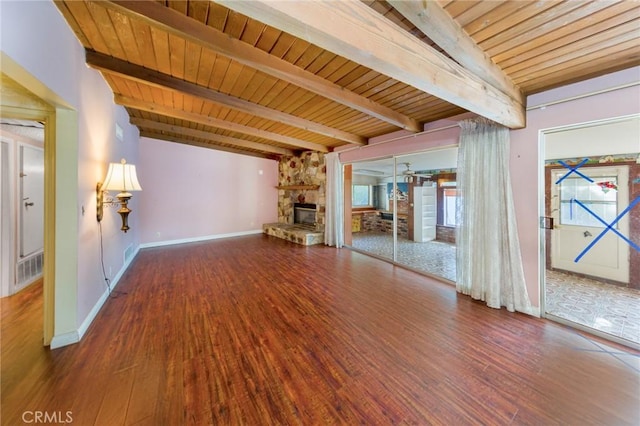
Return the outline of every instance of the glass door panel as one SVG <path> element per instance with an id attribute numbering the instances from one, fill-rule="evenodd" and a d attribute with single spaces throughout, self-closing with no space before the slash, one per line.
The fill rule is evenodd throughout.
<path id="1" fill-rule="evenodd" d="M 456 214 L 455 210 L 457 193 L 455 185 L 457 148 L 429 151 L 380 160 L 353 163 L 352 200 L 353 205 L 352 214 L 352 247 L 421 272 L 455 281 L 456 267 L 455 229 Z"/>
<path id="2" fill-rule="evenodd" d="M 436 158 L 443 155 L 439 150 L 397 157 L 397 175 L 400 191 L 407 200 L 399 203 L 399 224 L 396 234 L 397 239 L 396 262 L 415 270 L 455 281 L 455 244 L 451 241 L 444 241 L 438 240 L 438 228 L 442 228 L 444 217 L 444 205 L 442 201 L 443 188 L 438 188 L 438 177 L 440 171 L 444 171 L 446 175 L 450 176 L 453 169 L 449 168 L 445 169 L 445 165 L 452 165 L 443 162 L 439 168 Z M 455 234 L 454 222 L 451 229 L 451 234 Z M 455 158 L 455 150 L 450 156 Z M 455 211 L 449 213 L 455 217 Z"/>
<path id="3" fill-rule="evenodd" d="M 389 190 L 393 181 L 394 158 L 354 163 L 352 167 L 352 248 L 389 260 L 394 260 L 393 237 L 393 202 L 390 196 Z"/>
<path id="4" fill-rule="evenodd" d="M 541 230 L 541 238 L 544 242 L 542 278 L 541 306 L 544 316 L 603 336 L 622 343 L 640 344 L 640 316 L 636 315 L 640 301 L 640 250 L 638 246 L 640 227 L 634 227 L 634 222 L 639 216 L 640 193 L 637 185 L 640 181 L 640 166 L 638 162 L 638 141 L 640 137 L 640 119 L 636 117 L 625 117 L 606 121 L 550 130 L 543 133 L 545 160 L 543 165 L 544 175 L 543 211 L 546 218 L 545 229 Z"/>

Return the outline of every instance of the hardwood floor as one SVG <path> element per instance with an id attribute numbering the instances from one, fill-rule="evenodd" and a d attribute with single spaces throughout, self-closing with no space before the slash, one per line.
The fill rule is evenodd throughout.
<path id="1" fill-rule="evenodd" d="M 142 250 L 115 289 L 128 293 L 108 300 L 81 343 L 52 351 L 40 347 L 41 336 L 31 330 L 41 326 L 42 310 L 36 303 L 25 305 L 18 298 L 39 298 L 37 286 L 2 302 L 2 425 L 23 424 L 23 413 L 38 411 L 70 416 L 77 425 L 338 424 L 469 424 L 598 425 L 639 424 L 640 357 L 637 352 L 601 342 L 554 323 L 502 310 L 494 310 L 455 293 L 453 287 L 349 250 L 316 246 L 306 247 L 262 235 Z"/>

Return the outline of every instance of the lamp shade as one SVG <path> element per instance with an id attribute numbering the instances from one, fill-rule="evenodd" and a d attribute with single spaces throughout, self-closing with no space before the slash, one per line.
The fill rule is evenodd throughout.
<path id="1" fill-rule="evenodd" d="M 135 165 L 131 164 L 127 164 L 124 159 L 119 163 L 110 163 L 109 166 L 106 178 L 101 188 L 102 191 L 116 191 L 123 192 L 138 191 L 142 190 L 137 178 Z"/>

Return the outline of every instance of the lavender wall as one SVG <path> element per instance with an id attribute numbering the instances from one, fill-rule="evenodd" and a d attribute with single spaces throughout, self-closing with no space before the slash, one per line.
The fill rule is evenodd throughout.
<path id="1" fill-rule="evenodd" d="M 145 138 L 141 138 L 138 174 L 143 190 L 139 195 L 140 205 L 139 209 L 141 236 L 141 243 L 146 246 L 247 233 L 259 233 L 263 223 L 277 222 L 277 191 L 278 165 L 276 161 Z"/>
<path id="2" fill-rule="evenodd" d="M 534 304 L 539 305 L 540 287 L 540 235 L 538 220 L 542 208 L 540 196 L 544 190 L 543 177 L 543 159 L 539 153 L 539 134 L 541 130 L 557 127 L 640 113 L 640 67 L 631 69 L 583 82 L 574 84 L 531 96 L 527 100 L 530 108 L 558 101 L 562 102 L 542 108 L 531 109 L 527 114 L 527 128 L 511 131 L 511 174 L 522 254 L 529 293 Z M 614 88 L 628 85 L 629 87 L 616 89 Z"/>
<path id="3" fill-rule="evenodd" d="M 108 163 L 124 157 L 131 163 L 137 163 L 138 143 L 138 129 L 128 124 L 127 111 L 113 103 L 111 90 L 98 72 L 85 65 L 84 50 L 52 1 L 0 1 L 0 27 L 3 53 L 25 70 L 24 75 L 11 76 L 36 94 L 54 99 L 58 110 L 56 127 L 57 137 L 56 160 L 58 164 L 57 174 L 56 265 L 61 262 L 69 267 L 56 269 L 55 317 L 54 346 L 72 343 L 81 337 L 104 300 L 106 288 L 100 266 L 100 241 L 98 224 L 95 217 L 96 208 L 95 189 L 96 183 L 104 178 Z M 112 209 L 107 209 L 103 223 L 105 256 L 105 264 L 110 278 L 116 278 L 126 267 L 123 254 L 127 247 L 138 247 L 138 218 L 132 217 L 132 229 L 127 235 L 119 231 L 118 214 Z M 123 141 L 115 139 L 115 123 L 123 127 Z M 134 197 L 131 208 L 136 209 L 137 201 Z M 58 279 L 60 274 L 69 279 Z"/>
<path id="4" fill-rule="evenodd" d="M 542 109 L 536 108 L 527 112 L 527 128 L 511 131 L 510 162 L 511 178 L 518 224 L 518 230 L 528 291 L 534 306 L 540 306 L 540 251 L 538 218 L 539 214 L 539 196 L 543 188 L 539 186 L 539 175 L 542 171 L 542 159 L 539 155 L 539 132 L 544 129 L 640 113 L 640 67 L 638 67 L 528 97 L 528 105 L 534 106 L 559 101 L 563 102 Z M 406 132 L 399 132 L 374 139 L 371 146 L 343 151 L 339 157 L 343 163 L 379 158 L 458 144 L 459 129 L 455 127 L 457 120 L 470 116 L 468 114 L 449 120 L 443 120 L 425 125 L 425 134 L 411 135 Z M 611 91 L 609 90 L 621 86 L 630 86 Z M 601 91 L 605 93 L 594 94 Z"/>

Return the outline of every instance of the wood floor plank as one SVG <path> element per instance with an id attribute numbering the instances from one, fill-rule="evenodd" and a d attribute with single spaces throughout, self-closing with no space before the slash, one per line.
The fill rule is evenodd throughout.
<path id="1" fill-rule="evenodd" d="M 125 422 L 128 425 L 139 425 L 148 419 L 153 424 L 153 417 L 156 411 L 157 397 L 159 393 L 160 381 L 164 367 L 160 362 L 156 362 L 150 360 L 135 370 L 135 374 Z"/>
<path id="2" fill-rule="evenodd" d="M 457 294 L 451 286 L 351 251 L 320 246 L 305 247 L 262 235 L 142 250 L 122 278 L 113 297 L 109 298 L 80 343 L 53 351 L 41 348 L 41 291 L 36 287 L 2 302 L 2 425 L 20 424 L 20 415 L 26 410 L 70 410 L 76 424 L 144 425 L 271 424 L 639 424 L 640 353 L 608 343 L 545 320 L 494 309 Z"/>
<path id="3" fill-rule="evenodd" d="M 124 369 L 111 374 L 106 384 L 106 390 L 94 425 L 109 426 L 126 424 L 127 413 L 130 402 L 135 375 L 135 369 Z"/>

